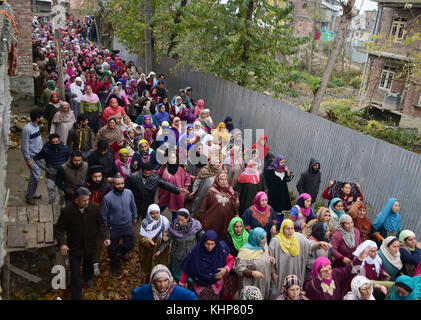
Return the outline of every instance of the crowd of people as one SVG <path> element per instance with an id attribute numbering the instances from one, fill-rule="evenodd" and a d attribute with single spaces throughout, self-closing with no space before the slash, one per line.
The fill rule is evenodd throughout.
<path id="1" fill-rule="evenodd" d="M 412 230 L 401 230 L 399 199 L 391 197 L 372 222 L 369 218 L 361 187 L 358 183 L 332 180 L 321 195 L 327 206 L 316 203 L 321 183 L 321 163 L 313 158 L 309 159 L 309 166 L 300 176 L 296 186 L 299 197 L 293 198 L 287 184 L 295 178 L 285 156 L 272 154 L 267 135 L 261 135 L 249 150 L 243 145 L 241 129 L 235 128 L 235 118 L 229 117 L 215 126 L 205 100 L 194 97 L 192 87 L 181 89 L 171 98 L 164 74 L 144 73 L 142 68 L 93 42 L 86 34 L 86 21 L 69 16 L 61 33 L 65 95 L 61 97 L 54 38 L 51 23 L 43 18 L 33 18 L 33 45 L 35 102 L 39 107 L 30 112 L 31 123 L 26 124 L 22 132 L 22 153 L 30 171 L 26 201 L 34 206 L 41 197 L 37 192 L 41 171 L 45 171 L 49 204 L 59 201 L 62 209 L 54 232 L 61 254 L 69 257 L 71 278 L 72 299 L 82 299 L 82 279 L 88 287 L 94 286 L 93 277 L 101 272 L 101 254 L 106 246 L 109 254 L 112 277 L 119 274 L 122 260 L 127 260 L 130 251 L 138 244 L 141 269 L 147 282 L 132 290 L 132 299 L 161 300 L 263 300 L 410 300 L 421 299 L 421 246 Z M 49 129 L 48 140 L 44 145 L 39 128 L 42 123 Z M 136 226 L 141 228 L 136 236 Z"/>

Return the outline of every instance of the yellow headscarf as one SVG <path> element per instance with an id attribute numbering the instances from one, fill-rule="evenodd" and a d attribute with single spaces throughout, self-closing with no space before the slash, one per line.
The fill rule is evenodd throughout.
<path id="1" fill-rule="evenodd" d="M 287 238 L 284 233 L 284 229 L 285 227 L 290 225 L 294 226 L 294 225 L 293 221 L 289 219 L 286 219 L 282 222 L 279 233 L 275 236 L 279 241 L 281 249 L 287 254 L 288 250 L 291 255 L 292 256 L 296 256 L 298 255 L 300 250 L 298 240 L 297 240 L 295 232 L 291 238 Z"/>

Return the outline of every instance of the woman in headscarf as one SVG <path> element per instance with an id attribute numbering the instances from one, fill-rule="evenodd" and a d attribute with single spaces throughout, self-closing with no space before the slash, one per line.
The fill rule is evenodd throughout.
<path id="1" fill-rule="evenodd" d="M 331 217 L 329 208 L 324 207 L 320 207 L 317 212 L 316 214 L 316 218 L 308 222 L 306 226 L 302 231 L 302 234 L 306 236 L 308 238 L 310 237 L 312 233 L 312 229 L 315 224 L 320 222 L 324 222 L 333 229 L 333 232 L 335 230 L 331 222 L 329 221 L 331 221 L 330 217 Z"/>
<path id="2" fill-rule="evenodd" d="M 55 85 L 55 84 L 54 80 L 49 80 L 47 83 L 47 88 L 44 89 L 41 96 L 40 101 L 40 107 L 45 109 L 48 104 L 50 101 L 51 95 L 53 92 L 59 94 L 59 90 Z"/>
<path id="3" fill-rule="evenodd" d="M 269 204 L 273 207 L 276 212 L 281 212 L 284 210 L 291 210 L 291 202 L 287 184 L 289 182 L 293 179 L 294 175 L 285 164 L 285 159 L 283 155 L 278 155 L 273 161 L 271 165 L 264 171 L 264 175 L 266 182 L 268 186 L 268 190 Z"/>
<path id="4" fill-rule="evenodd" d="M 198 119 L 201 123 L 203 128 L 207 133 L 211 133 L 214 128 L 214 126 L 213 121 L 211 117 L 211 113 L 210 109 L 202 109 L 200 113 L 200 115 Z"/>
<path id="5" fill-rule="evenodd" d="M 195 122 L 196 118 L 189 108 L 184 108 L 181 113 L 180 115 L 180 119 L 183 121 L 185 121 L 189 124 L 193 124 Z"/>
<path id="6" fill-rule="evenodd" d="M 98 131 L 97 138 L 98 141 L 103 140 L 107 142 L 109 146 L 113 149 L 115 154 L 115 158 L 117 158 L 119 149 L 124 145 L 124 137 L 120 128 L 117 123 L 116 119 L 114 117 L 110 117 L 108 120 L 107 124 L 104 126 Z"/>
<path id="7" fill-rule="evenodd" d="M 171 129 L 175 135 L 176 143 L 178 143 L 182 130 L 181 125 L 181 121 L 179 117 L 175 117 L 173 120 L 172 126 Z"/>
<path id="8" fill-rule="evenodd" d="M 252 285 L 259 288 L 265 300 L 269 299 L 270 294 L 271 274 L 275 271 L 274 266 L 275 260 L 269 255 L 267 243 L 267 235 L 266 231 L 259 227 L 257 227 L 251 231 L 251 232 L 248 236 L 247 243 L 243 245 L 239 251 L 235 262 L 234 269 L 238 277 L 238 289 L 241 290 L 244 286 Z"/>
<path id="9" fill-rule="evenodd" d="M 125 146 L 129 151 L 129 157 L 131 157 L 132 158 L 134 154 L 138 149 L 138 147 L 140 139 L 136 140 L 136 133 L 135 129 L 131 128 L 126 129 L 128 130 L 122 131 L 124 132 L 123 134 L 125 141 Z"/>
<path id="10" fill-rule="evenodd" d="M 87 85 L 91 86 L 92 90 L 93 93 L 97 95 L 98 94 L 99 94 L 100 87 L 100 83 L 97 78 L 97 75 L 95 73 L 91 73 L 89 79 L 86 84 Z"/>
<path id="11" fill-rule="evenodd" d="M 152 164 L 153 170 L 157 170 L 160 168 L 160 164 L 157 162 L 156 155 L 155 151 L 151 148 L 147 140 L 143 139 L 139 141 L 139 147 L 138 149 L 134 154 L 132 158 L 132 162 L 131 167 L 132 172 L 135 172 L 141 169 L 142 165 L 149 162 Z"/>
<path id="12" fill-rule="evenodd" d="M 404 230 L 399 233 L 400 250 L 401 260 L 403 264 L 403 272 L 407 275 L 413 277 L 415 273 L 416 269 L 418 265 L 421 260 L 421 244 L 416 241 L 416 237 L 415 233 L 409 230 Z"/>
<path id="13" fill-rule="evenodd" d="M 152 121 L 152 117 L 149 115 L 144 115 L 143 120 L 142 126 L 144 129 L 144 139 L 148 141 L 149 145 L 153 145 L 156 139 L 157 134 L 157 130 L 155 126 Z"/>
<path id="14" fill-rule="evenodd" d="M 229 183 L 233 188 L 237 183 L 238 179 L 240 175 L 244 170 L 246 166 L 244 160 L 244 149 L 242 143 L 242 135 L 240 130 L 234 129 L 232 133 L 233 138 L 234 142 L 231 148 L 231 143 L 224 140 L 223 139 L 222 144 L 216 144 L 220 149 L 222 154 L 225 158 L 224 163 L 224 169 L 228 174 L 229 179 Z M 216 141 L 216 139 L 213 140 Z"/>
<path id="15" fill-rule="evenodd" d="M 140 77 L 137 82 L 137 87 L 138 95 L 139 97 L 143 95 L 143 93 L 146 89 L 146 82 L 145 80 L 146 76 L 143 72 L 142 74 L 141 72 Z"/>
<path id="16" fill-rule="evenodd" d="M 177 285 L 176 281 L 173 277 L 169 269 L 165 265 L 159 264 L 152 269 L 149 284 L 145 284 L 139 287 L 132 290 L 131 295 L 131 300 L 198 300 L 197 296 L 193 292 L 182 287 Z"/>
<path id="17" fill-rule="evenodd" d="M 396 278 L 400 273 L 403 267 L 403 263 L 402 263 L 399 249 L 400 247 L 400 243 L 398 239 L 394 236 L 390 236 L 384 239 L 378 252 L 378 256 L 381 258 L 383 267 L 386 272 L 390 275 L 390 281 L 395 281 Z"/>
<path id="18" fill-rule="evenodd" d="M 164 252 L 167 246 L 171 243 L 171 248 L 169 268 L 174 277 L 177 282 L 180 280 L 182 269 L 181 264 L 184 259 L 190 252 L 200 241 L 204 233 L 201 223 L 197 220 L 191 217 L 190 213 L 186 208 L 182 208 L 177 211 L 177 219 L 172 222 L 168 230 L 168 236 L 170 241 L 162 242 L 157 252 L 158 256 L 162 252 Z M 188 284 L 192 284 L 191 280 Z"/>
<path id="19" fill-rule="evenodd" d="M 136 130 L 135 129 L 140 126 L 139 125 L 135 123 L 133 123 L 128 115 L 126 115 L 122 117 L 121 129 L 123 133 L 127 130 L 130 129 Z M 144 131 L 143 129 L 142 131 Z"/>
<path id="20" fill-rule="evenodd" d="M 140 103 L 141 107 L 140 108 L 141 112 L 137 117 L 135 120 L 135 123 L 142 125 L 143 121 L 145 116 L 148 115 L 151 117 L 153 125 L 157 128 L 161 125 L 160 124 L 151 111 L 151 103 L 150 101 L 146 101 L 144 104 Z"/>
<path id="21" fill-rule="evenodd" d="M 47 120 L 48 124 L 48 131 L 50 131 L 53 117 L 54 117 L 55 113 L 59 111 L 61 102 L 60 101 L 59 95 L 57 93 L 53 92 L 51 95 L 49 103 L 46 107 L 44 113 L 44 118 Z"/>
<path id="22" fill-rule="evenodd" d="M 330 180 L 329 184 L 321 196 L 329 201 L 334 198 L 339 198 L 343 201 L 345 213 L 347 213 L 352 206 L 354 202 L 359 201 L 363 201 L 363 196 L 360 189 L 360 185 L 357 183 L 344 182 L 332 180 Z"/>
<path id="23" fill-rule="evenodd" d="M 165 121 L 169 122 L 170 120 L 169 112 L 168 114 L 165 109 L 165 105 L 163 103 L 159 103 L 161 104 L 158 104 L 157 109 L 158 109 L 154 116 L 156 116 L 155 117 L 159 123 L 160 126 L 161 124 L 161 123 Z"/>
<path id="24" fill-rule="evenodd" d="M 132 158 L 129 154 L 129 150 L 126 148 L 121 148 L 119 151 L 119 157 L 115 162 L 117 168 L 121 176 L 125 179 L 131 174 L 131 170 L 130 167 Z"/>
<path id="25" fill-rule="evenodd" d="M 318 257 L 313 264 L 311 276 L 304 281 L 303 289 L 310 300 L 342 300 L 343 296 L 343 291 L 348 292 L 350 289 L 344 290 L 344 284 L 348 282 L 350 283 L 354 276 L 356 276 L 364 259 L 368 256 L 368 250 L 364 250 L 358 257 L 354 258 L 352 262 L 343 267 L 332 269 L 332 264 L 330 260 L 325 257 Z"/>
<path id="26" fill-rule="evenodd" d="M 69 87 L 70 95 L 71 93 L 70 100 L 70 105 L 75 114 L 76 119 L 80 113 L 80 103 L 83 95 L 84 85 L 82 78 L 79 76 L 75 78 L 75 82 L 70 85 Z"/>
<path id="27" fill-rule="evenodd" d="M 151 71 L 148 75 L 146 79 L 145 78 L 146 84 L 146 86 L 145 86 L 148 91 L 152 90 L 150 89 L 155 85 L 153 85 L 155 80 L 156 74 L 155 72 Z"/>
<path id="28" fill-rule="evenodd" d="M 373 282 L 364 276 L 360 275 L 358 275 L 353 278 L 351 282 L 351 291 L 350 291 L 344 296 L 343 300 L 375 300 L 374 296 L 373 295 L 374 287 Z"/>
<path id="29" fill-rule="evenodd" d="M 330 216 L 331 216 L 330 221 L 336 230 L 339 226 L 339 220 L 341 216 L 345 214 L 343 201 L 339 198 L 335 198 L 333 199 L 332 199 L 329 206 Z"/>
<path id="30" fill-rule="evenodd" d="M 33 63 L 33 70 L 34 90 L 34 100 L 35 104 L 39 104 L 44 89 L 44 85 L 45 81 L 47 78 L 44 71 L 40 71 L 39 67 L 37 63 Z"/>
<path id="31" fill-rule="evenodd" d="M 61 102 L 60 110 L 55 113 L 51 125 L 50 134 L 55 133 L 59 135 L 60 139 L 63 143 L 67 142 L 68 135 L 69 131 L 73 126 L 76 121 L 75 116 L 68 103 L 66 102 Z"/>
<path id="32" fill-rule="evenodd" d="M 310 221 L 316 217 L 315 213 L 311 207 L 311 203 L 312 199 L 310 195 L 306 193 L 302 193 L 297 199 L 296 204 L 290 211 L 289 219 L 294 222 L 295 231 L 302 233 L 302 231 Z"/>
<path id="33" fill-rule="evenodd" d="M 182 273 L 179 284 L 185 288 L 189 277 L 193 278 L 193 287 L 194 291 L 200 300 L 219 300 L 224 282 L 225 277 L 232 269 L 234 262 L 234 257 L 230 254 L 228 246 L 223 241 L 219 241 L 218 234 L 212 230 L 207 230 L 199 242 L 191 251 L 182 262 Z"/>
<path id="34" fill-rule="evenodd" d="M 156 204 L 151 204 L 148 208 L 146 218 L 142 221 L 140 229 L 139 250 L 139 259 L 142 272 L 146 274 L 147 282 L 149 282 L 151 271 L 154 266 L 158 264 L 168 265 L 169 260 L 169 248 L 163 251 L 158 253 L 159 248 L 162 242 L 165 242 L 169 240 L 167 233 L 170 226 L 170 223 L 166 217 L 162 215 L 159 206 Z"/>
<path id="35" fill-rule="evenodd" d="M 202 110 L 203 110 L 204 105 L 204 101 L 203 99 L 199 99 L 197 102 L 197 103 L 194 109 L 194 114 L 198 119 L 200 115 Z"/>
<path id="36" fill-rule="evenodd" d="M 227 116 L 224 121 L 224 122 L 229 133 L 231 133 L 231 132 L 234 128 L 234 126 L 232 122 L 232 117 L 228 116 Z"/>
<path id="37" fill-rule="evenodd" d="M 252 145 L 252 149 L 257 149 L 259 153 L 259 154 L 263 154 L 265 158 L 267 155 L 267 153 L 270 149 L 267 143 L 268 138 L 267 138 L 266 134 L 262 134 L 257 141 L 258 142 Z"/>
<path id="38" fill-rule="evenodd" d="M 196 106 L 196 103 L 192 95 L 192 87 L 187 87 L 183 90 L 185 90 L 185 96 L 186 98 L 190 103 L 193 108 Z"/>
<path id="39" fill-rule="evenodd" d="M 401 230 L 401 218 L 399 213 L 400 205 L 399 201 L 395 198 L 389 198 L 386 203 L 381 212 L 377 216 L 372 223 L 371 227 L 371 231 L 373 239 L 379 246 L 385 237 L 389 236 L 398 236 Z"/>
<path id="40" fill-rule="evenodd" d="M 190 151 L 187 160 L 187 166 L 188 170 L 187 170 L 191 178 L 192 182 L 194 183 L 196 179 L 198 174 L 202 168 L 208 164 L 208 159 L 202 154 L 203 152 L 203 147 L 199 142 L 199 144 L 194 152 L 194 150 Z M 193 190 L 193 184 L 192 184 L 189 189 L 190 192 L 194 191 Z M 192 153 L 195 152 L 195 154 Z"/>
<path id="41" fill-rule="evenodd" d="M 206 136 L 206 132 L 203 129 L 199 120 L 196 120 L 193 125 L 195 134 L 197 136 L 200 138 L 202 138 L 205 134 Z"/>
<path id="42" fill-rule="evenodd" d="M 239 176 L 237 182 L 234 187 L 234 190 L 239 193 L 239 202 L 240 200 L 239 214 L 242 215 L 253 203 L 255 197 L 258 192 L 267 190 L 267 187 L 263 173 L 259 173 L 258 169 L 258 165 L 256 160 L 253 159 L 248 162 L 246 169 Z"/>
<path id="43" fill-rule="evenodd" d="M 229 144 L 230 140 L 230 136 L 226 128 L 226 126 L 224 122 L 220 122 L 213 132 L 212 135 L 214 138 L 215 142 L 221 146 L 225 146 Z"/>
<path id="44" fill-rule="evenodd" d="M 105 101 L 105 105 L 109 105 L 112 99 L 116 99 L 118 103 L 119 106 L 126 110 L 127 106 L 126 102 L 125 101 L 122 97 L 122 95 L 120 87 L 117 85 L 113 87 L 106 100 Z"/>
<path id="45" fill-rule="evenodd" d="M 189 174 L 185 171 L 184 167 L 177 163 L 177 153 L 174 151 L 170 151 L 168 154 L 168 161 L 163 165 L 159 169 L 157 173 L 160 178 L 165 181 L 177 186 L 177 187 L 182 188 L 188 189 L 191 183 L 191 179 Z M 158 196 L 159 200 L 158 204 L 163 212 L 167 206 L 172 213 L 172 221 L 177 220 L 177 212 L 179 209 L 184 208 L 185 196 L 183 193 L 177 194 L 172 193 L 164 189 L 160 188 L 158 191 Z"/>
<path id="46" fill-rule="evenodd" d="M 263 228 L 267 234 L 268 242 L 271 242 L 272 235 L 276 234 L 276 226 L 280 224 L 283 220 L 283 216 L 278 215 L 268 203 L 268 198 L 266 193 L 260 190 L 255 196 L 252 205 L 243 212 L 242 217 L 246 231 L 250 232 L 253 228 L 259 227 Z"/>
<path id="47" fill-rule="evenodd" d="M 292 274 L 285 277 L 283 285 L 283 290 L 281 294 L 276 300 L 309 300 L 306 296 L 304 291 L 303 291 L 300 279 L 295 275 Z"/>
<path id="48" fill-rule="evenodd" d="M 200 206 L 201 220 L 204 230 L 209 230 L 211 229 L 218 233 L 220 237 L 224 236 L 228 227 L 229 223 L 234 216 L 238 216 L 238 199 L 235 194 L 233 189 L 228 184 L 228 178 L 226 172 L 221 172 L 216 175 L 213 185 L 206 194 Z"/>
<path id="49" fill-rule="evenodd" d="M 367 215 L 366 206 L 362 201 L 358 201 L 354 203 L 354 204 L 348 212 L 349 215 L 353 218 L 354 226 L 360 231 L 361 241 L 363 242 L 367 240 L 371 239 L 371 222 Z"/>
<path id="50" fill-rule="evenodd" d="M 98 95 L 100 99 L 102 107 L 102 110 L 105 110 L 106 106 L 106 101 L 111 91 L 112 85 L 109 77 L 104 77 L 100 83 L 99 91 Z"/>
<path id="51" fill-rule="evenodd" d="M 85 94 L 82 96 L 80 106 L 80 113 L 85 114 L 88 118 L 88 123 L 90 127 L 96 134 L 98 130 L 100 125 L 100 120 L 102 109 L 101 103 L 97 94 L 93 93 L 92 87 L 88 84 L 85 88 Z"/>
<path id="52" fill-rule="evenodd" d="M 401 275 L 396 279 L 395 284 L 389 296 L 389 300 L 421 300 L 421 276 L 417 276 L 412 278 L 406 275 Z"/>
<path id="53" fill-rule="evenodd" d="M 348 214 L 343 214 L 339 220 L 340 225 L 337 229 L 333 234 L 331 239 L 332 249 L 332 253 L 335 258 L 334 267 L 341 267 L 351 262 L 353 258 L 353 253 L 360 244 L 361 243 L 359 230 L 354 227 L 352 219 Z"/>
<path id="54" fill-rule="evenodd" d="M 319 222 L 313 225 L 311 236 L 308 238 L 315 243 L 322 241 L 326 241 L 324 242 L 330 243 L 330 238 L 333 232 L 333 227 L 329 226 L 327 222 Z M 325 257 L 331 260 L 332 252 L 331 248 L 325 249 L 327 248 L 321 248 L 316 250 L 315 250 L 310 254 L 307 266 L 306 273 L 306 278 L 310 276 L 312 266 L 315 260 L 319 257 Z"/>
<path id="55" fill-rule="evenodd" d="M 118 101 L 116 98 L 112 98 L 109 105 L 104 111 L 102 115 L 102 122 L 103 124 L 107 123 L 110 117 L 113 117 L 118 123 L 120 126 L 122 117 L 126 115 L 124 108 L 118 105 Z"/>
<path id="56" fill-rule="evenodd" d="M 125 89 L 126 94 L 130 105 L 134 104 L 137 99 L 138 99 L 138 95 L 136 85 L 136 79 L 131 79 L 128 83 Z"/>
<path id="57" fill-rule="evenodd" d="M 211 156 L 211 150 L 214 144 L 213 143 L 214 139 L 212 135 L 210 134 L 205 134 L 201 140 L 201 144 L 203 145 L 203 153 L 209 160 Z"/>
<path id="58" fill-rule="evenodd" d="M 354 256 L 358 256 L 364 250 L 368 249 L 368 256 L 364 259 L 360 273 L 360 274 L 371 280 L 378 281 L 387 281 L 391 278 L 383 268 L 382 259 L 378 254 L 377 245 L 374 241 L 370 240 L 366 240 L 357 247 L 353 254 Z"/>
<path id="59" fill-rule="evenodd" d="M 157 87 L 152 87 L 150 91 L 150 97 L 151 101 L 153 101 L 155 105 L 159 104 L 160 102 L 160 96 L 159 96 L 157 91 Z"/>
<path id="60" fill-rule="evenodd" d="M 301 281 L 304 281 L 305 273 L 308 262 L 308 258 L 312 251 L 321 248 L 327 248 L 331 245 L 324 241 L 322 241 L 315 243 L 299 233 L 295 232 L 293 220 L 284 219 L 282 223 L 278 234 L 271 239 L 269 246 L 269 255 L 275 258 L 275 266 L 276 272 L 272 272 L 272 279 L 275 283 L 271 289 L 271 299 L 276 299 L 280 294 L 283 288 L 283 283 L 286 276 L 294 273 Z"/>

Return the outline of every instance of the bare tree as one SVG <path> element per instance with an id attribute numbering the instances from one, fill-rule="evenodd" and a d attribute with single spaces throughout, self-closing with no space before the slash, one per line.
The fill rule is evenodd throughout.
<path id="1" fill-rule="evenodd" d="M 357 14 L 354 8 L 355 0 L 341 0 L 340 3 L 343 9 L 343 13 L 341 17 L 339 25 L 339 29 L 336 35 L 334 40 L 333 47 L 329 56 L 326 68 L 323 74 L 321 83 L 313 99 L 310 110 L 311 114 L 318 114 L 321 102 L 325 92 L 333 70 L 335 66 L 337 58 L 341 50 L 345 37 L 347 29 L 353 17 Z"/>

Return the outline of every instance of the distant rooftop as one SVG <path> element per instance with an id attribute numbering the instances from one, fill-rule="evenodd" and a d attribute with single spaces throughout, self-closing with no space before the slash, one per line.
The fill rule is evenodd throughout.
<path id="1" fill-rule="evenodd" d="M 421 0 L 372 0 L 370 1 L 376 2 L 382 4 L 386 6 L 400 6 L 398 7 L 405 5 L 406 3 L 414 5 L 417 7 L 421 7 Z"/>

